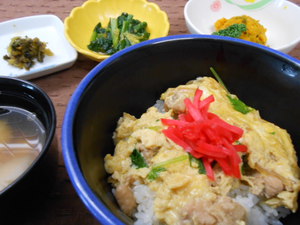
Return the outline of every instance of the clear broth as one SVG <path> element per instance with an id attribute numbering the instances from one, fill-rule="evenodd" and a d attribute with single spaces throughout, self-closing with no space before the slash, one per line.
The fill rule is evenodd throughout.
<path id="1" fill-rule="evenodd" d="M 1 111 L 0 112 L 0 192 L 17 179 L 33 162 L 42 150 L 45 143 L 46 136 L 45 129 L 43 125 L 36 116 L 35 114 L 20 108 L 7 106 L 0 106 Z"/>

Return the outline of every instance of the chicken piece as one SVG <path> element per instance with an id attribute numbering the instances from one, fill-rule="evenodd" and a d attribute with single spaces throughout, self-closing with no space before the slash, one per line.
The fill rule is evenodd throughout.
<path id="1" fill-rule="evenodd" d="M 135 197 L 132 190 L 129 185 L 130 184 L 122 184 L 118 185 L 115 192 L 115 196 L 119 205 L 124 213 L 129 216 L 132 216 L 136 209 L 137 205 Z"/>
<path id="2" fill-rule="evenodd" d="M 197 88 L 197 86 L 193 85 L 191 86 L 180 86 L 177 88 L 172 88 L 168 89 L 168 91 L 162 95 L 162 98 L 165 102 L 165 107 L 167 110 L 172 109 L 176 112 L 179 113 L 181 113 L 185 111 L 185 105 L 184 100 L 187 98 L 192 98 Z"/>
<path id="3" fill-rule="evenodd" d="M 184 209 L 182 210 L 181 215 L 182 219 L 181 224 L 188 225 L 201 224 L 210 225 L 214 225 L 216 222 L 216 218 L 211 215 L 208 209 L 212 206 L 212 202 L 210 201 L 201 200 L 197 199 L 192 201 L 186 205 Z"/>
<path id="4" fill-rule="evenodd" d="M 185 92 L 176 92 L 175 94 L 165 99 L 165 105 L 167 109 L 173 109 L 175 111 L 180 112 L 184 112 L 185 110 L 185 108 L 184 99 L 188 97 Z"/>
<path id="5" fill-rule="evenodd" d="M 181 213 L 181 224 L 188 225 L 235 225 L 242 224 L 246 219 L 246 210 L 239 204 L 230 198 L 225 196 L 219 196 L 214 202 L 213 200 L 195 199 L 188 203 L 183 209 Z"/>
<path id="6" fill-rule="evenodd" d="M 265 176 L 264 178 L 264 182 L 265 186 L 264 193 L 267 198 L 273 197 L 275 196 L 284 190 L 284 186 L 281 180 L 278 178 L 274 176 Z"/>
<path id="7" fill-rule="evenodd" d="M 137 142 L 136 147 L 142 154 L 145 159 L 146 159 L 147 163 L 149 163 L 153 157 L 154 157 L 158 150 L 159 149 L 152 149 L 146 148 L 143 144 L 139 143 L 138 144 Z"/>
<path id="8" fill-rule="evenodd" d="M 268 198 L 270 198 L 274 197 L 280 193 L 285 190 L 285 187 L 282 180 L 274 176 L 270 175 L 263 175 L 257 172 L 255 172 L 252 176 L 248 176 L 244 177 L 245 181 L 251 186 L 251 192 L 254 194 L 264 196 Z"/>
<path id="9" fill-rule="evenodd" d="M 253 174 L 249 175 L 244 175 L 242 179 L 249 185 L 251 192 L 252 193 L 256 195 L 261 196 L 263 192 L 265 187 L 264 180 L 262 175 L 256 171 Z"/>

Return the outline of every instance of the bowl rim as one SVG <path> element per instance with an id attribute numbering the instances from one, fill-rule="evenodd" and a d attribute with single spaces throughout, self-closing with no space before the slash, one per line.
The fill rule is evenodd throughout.
<path id="1" fill-rule="evenodd" d="M 41 160 L 46 154 L 49 150 L 53 140 L 55 134 L 57 121 L 55 108 L 53 103 L 52 101 L 46 92 L 40 87 L 36 84 L 33 83 L 29 81 L 23 80 L 19 78 L 0 76 L 0 81 L 3 80 L 9 80 L 15 83 L 21 83 L 24 88 L 29 89 L 36 89 L 46 101 L 49 106 L 50 110 L 50 120 L 51 118 L 52 122 L 50 125 L 49 134 L 46 139 L 43 147 L 41 151 L 38 155 L 32 162 L 30 166 L 20 175 L 12 182 L 1 191 L 0 192 L 0 197 L 7 194 L 10 190 L 23 180 Z"/>
<path id="2" fill-rule="evenodd" d="M 189 26 L 195 31 L 199 34 L 208 35 L 208 34 L 203 33 L 200 29 L 196 27 L 193 21 L 190 17 L 190 15 L 188 12 L 195 0 L 190 0 L 186 2 L 183 12 L 184 16 L 187 26 Z M 273 49 L 287 53 L 287 51 L 289 52 L 297 46 L 297 45 L 300 41 L 300 36 L 288 43 L 284 43 L 278 47 Z M 280 5 L 279 3 L 285 3 L 286 4 L 291 7 L 293 7 L 299 9 L 298 11 L 300 11 L 300 7 L 296 4 L 287 0 L 281 0 L 277 3 L 276 2 L 272 2 L 277 5 L 274 6 Z M 268 7 L 268 5 L 267 5 L 263 7 Z"/>
<path id="3" fill-rule="evenodd" d="M 67 172 L 75 190 L 85 205 L 96 219 L 102 223 L 108 225 L 123 224 L 123 222 L 112 213 L 108 208 L 97 196 L 89 186 L 83 174 L 78 161 L 77 156 L 72 139 L 76 112 L 82 95 L 92 80 L 96 77 L 99 72 L 112 62 L 119 58 L 121 56 L 136 49 L 140 48 L 146 45 L 150 45 L 179 40 L 197 39 L 200 40 L 218 40 L 233 43 L 250 45 L 250 46 L 270 53 L 279 57 L 284 58 L 300 66 L 300 60 L 296 59 L 289 55 L 274 49 L 258 44 L 244 40 L 227 37 L 212 35 L 190 34 L 184 34 L 182 35 L 176 35 L 153 39 L 131 46 L 116 53 L 93 68 L 83 79 L 79 84 L 73 94 L 68 104 L 65 114 L 62 127 L 62 152 Z"/>
<path id="4" fill-rule="evenodd" d="M 82 10 L 90 4 L 100 3 L 108 0 L 87 0 L 81 5 L 76 7 L 72 9 L 70 13 L 64 20 L 64 33 L 66 38 L 69 42 L 78 52 L 91 59 L 99 62 L 110 57 L 112 55 L 97 53 L 90 50 L 79 47 L 74 41 L 71 37 L 69 33 L 70 28 L 69 24 L 72 18 L 74 19 L 76 12 Z M 162 9 L 158 4 L 153 2 L 149 2 L 148 0 L 136 0 L 134 1 L 138 1 L 147 5 L 147 7 L 151 7 L 155 8 L 157 12 L 163 15 L 163 22 L 165 25 L 162 30 L 162 34 L 161 38 L 167 36 L 170 30 L 170 24 L 169 20 L 168 15 L 165 10 Z M 115 0 L 118 1 L 125 1 L 123 0 Z"/>

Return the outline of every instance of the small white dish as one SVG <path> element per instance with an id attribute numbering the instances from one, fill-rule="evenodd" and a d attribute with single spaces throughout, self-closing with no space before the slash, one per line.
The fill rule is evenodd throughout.
<path id="1" fill-rule="evenodd" d="M 0 75 L 19 78 L 26 80 L 32 79 L 71 67 L 77 59 L 77 52 L 68 42 L 64 35 L 64 26 L 62 21 L 55 15 L 35 15 L 37 16 L 32 16 L 14 19 L 0 23 Z M 43 42 L 47 42 L 47 47 L 53 52 L 54 56 L 45 56 L 43 64 L 38 62 L 29 70 L 20 69 L 11 65 L 3 59 L 3 56 L 7 54 L 7 48 L 9 45 L 12 38 L 17 36 L 33 38 L 37 37 Z"/>
<path id="2" fill-rule="evenodd" d="M 290 52 L 300 41 L 300 30 L 299 26 L 300 16 L 300 8 L 295 4 L 285 0 L 189 0 L 184 7 L 184 15 L 187 27 L 190 32 L 196 34 L 211 34 L 215 31 L 214 27 L 214 23 L 218 20 L 224 17 L 228 19 L 235 16 L 248 15 L 259 21 L 267 30 L 266 35 L 268 39 L 267 42 L 267 46 L 285 53 Z"/>

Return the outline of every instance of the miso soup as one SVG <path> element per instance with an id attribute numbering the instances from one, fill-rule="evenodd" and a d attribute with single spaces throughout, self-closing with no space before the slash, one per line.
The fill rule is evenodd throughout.
<path id="1" fill-rule="evenodd" d="M 38 119 L 35 114 L 20 108 L 7 106 L 0 106 L 0 192 L 19 177 L 22 173 L 26 171 L 40 153 L 45 143 L 46 135 L 44 126 Z"/>

